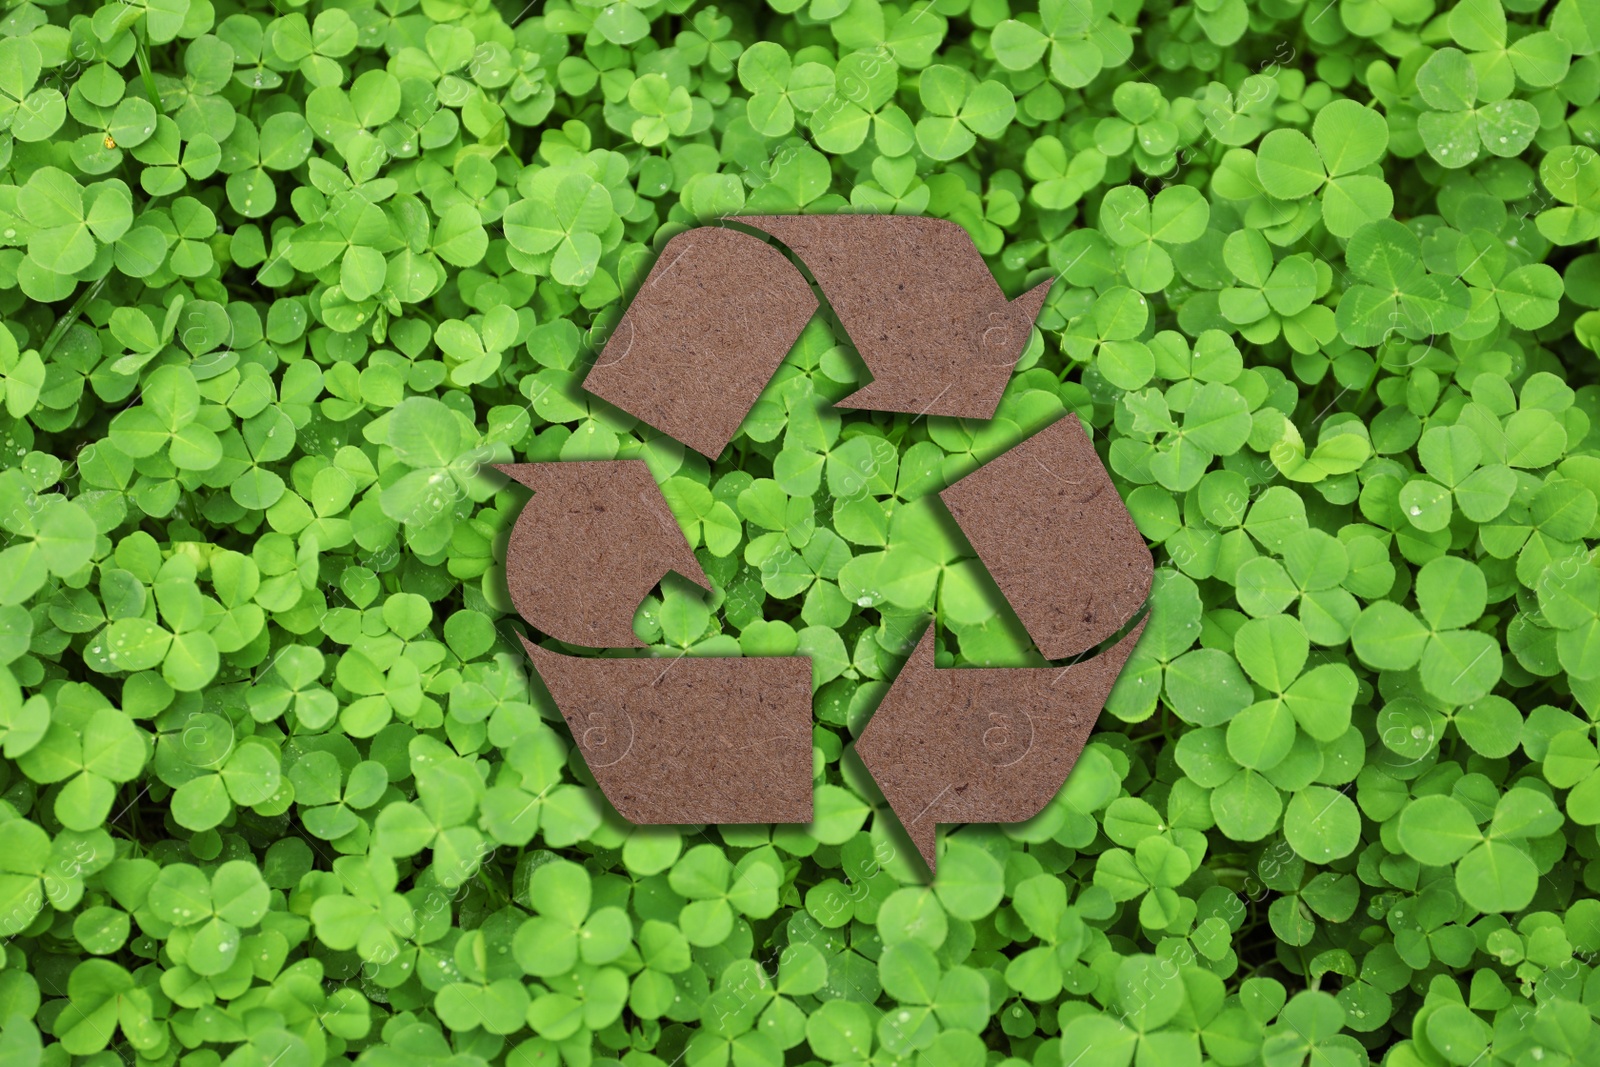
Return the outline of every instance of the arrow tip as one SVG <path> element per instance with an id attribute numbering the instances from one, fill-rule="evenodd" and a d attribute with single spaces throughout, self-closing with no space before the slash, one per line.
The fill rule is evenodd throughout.
<path id="1" fill-rule="evenodd" d="M 632 628 L 639 605 L 669 570 L 706 589 L 712 586 L 644 460 L 500 464 L 496 470 L 534 491 L 534 497 L 519 513 L 506 544 L 504 565 L 507 590 L 519 614 L 540 631 L 567 644 L 595 648 L 645 647 Z"/>
<path id="2" fill-rule="evenodd" d="M 1020 822 L 1036 815 L 1061 789 L 1124 666 L 1145 629 L 1143 618 L 1114 645 L 1094 657 L 1066 667 L 937 669 L 932 626 L 924 633 L 856 743 L 856 752 L 930 871 L 936 873 L 936 831 L 939 823 Z"/>
<path id="3" fill-rule="evenodd" d="M 980 313 L 977 341 L 985 366 L 1004 366 L 1009 370 L 1022 356 L 1028 344 L 1032 329 L 1055 279 L 1050 279 L 997 308 Z"/>
<path id="4" fill-rule="evenodd" d="M 1056 279 L 1051 278 L 1033 288 L 1009 303 L 1016 309 L 1020 317 L 1025 317 L 1026 322 L 1031 325 L 1042 311 L 1042 307 Z"/>

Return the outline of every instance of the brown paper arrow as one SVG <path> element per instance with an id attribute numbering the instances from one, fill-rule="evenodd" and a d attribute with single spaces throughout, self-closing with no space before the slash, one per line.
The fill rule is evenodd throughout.
<path id="1" fill-rule="evenodd" d="M 709 583 L 644 461 L 558 462 L 497 465 L 496 469 L 535 492 L 513 526 L 506 552 L 506 578 L 512 601 L 523 618 L 544 633 L 567 644 L 598 648 L 644 647 L 633 631 L 633 619 L 641 602 L 670 569 L 709 589 Z"/>
<path id="2" fill-rule="evenodd" d="M 873 375 L 872 383 L 837 403 L 841 407 L 984 419 L 992 418 L 1051 284 L 1047 282 L 1008 302 L 966 230 L 949 220 L 906 216 L 849 214 L 845 215 L 739 216 L 728 219 L 771 234 L 794 252 L 813 275 Z"/>
<path id="3" fill-rule="evenodd" d="M 1118 631 L 1147 600 L 1153 576 L 1153 557 L 1076 415 L 1070 413 L 939 494 L 1046 659 L 1062 659 L 1085 652 Z"/>
<path id="4" fill-rule="evenodd" d="M 720 455 L 817 308 L 817 298 L 805 278 L 781 252 L 757 237 L 722 227 L 701 227 L 676 235 L 668 243 L 584 381 L 585 389 L 712 459 Z"/>
<path id="5" fill-rule="evenodd" d="M 1112 687 L 1144 629 L 1144 622 L 1100 656 L 1065 667 L 1006 669 L 974 668 L 934 669 L 934 628 L 930 625 L 856 743 L 856 751 L 932 871 L 938 823 L 1017 822 L 1033 817 L 1058 793 L 1086 743 Z"/>
<path id="6" fill-rule="evenodd" d="M 812 819 L 812 667 L 805 657 L 628 659 L 570 657 L 542 649 L 523 638 L 527 653 L 554 699 L 602 792 L 623 817 L 637 824 L 804 823 Z"/>

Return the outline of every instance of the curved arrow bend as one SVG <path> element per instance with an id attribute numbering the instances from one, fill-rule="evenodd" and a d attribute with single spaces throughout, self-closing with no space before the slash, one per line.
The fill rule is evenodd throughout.
<path id="1" fill-rule="evenodd" d="M 1091 659 L 1064 667 L 1005 669 L 934 669 L 934 628 L 929 626 L 856 744 L 856 750 L 929 867 L 934 870 L 937 823 L 1023 821 L 1037 814 L 1060 790 L 1083 748 L 1114 683 L 1146 627 L 1143 620 L 1113 647 Z M 1153 576 L 1153 558 L 1075 414 L 1069 414 L 940 494 L 1046 658 L 1079 654 L 1118 632 L 1146 601 Z"/>
<path id="2" fill-rule="evenodd" d="M 507 583 L 514 606 L 526 621 L 558 641 L 584 647 L 645 647 L 634 634 L 632 620 L 644 598 L 670 569 L 708 589 L 709 583 L 644 461 L 554 462 L 497 465 L 496 469 L 536 492 L 536 502 L 525 507 L 513 527 L 507 550 Z"/>
<path id="3" fill-rule="evenodd" d="M 884 215 L 734 217 L 730 220 L 768 233 L 790 248 L 811 272 L 874 376 L 871 383 L 838 403 L 838 407 L 991 419 L 1052 283 L 1043 284 L 1008 302 L 965 229 L 945 219 Z M 584 381 L 583 388 L 713 459 L 722 453 L 818 305 L 806 278 L 773 245 L 740 231 L 714 226 L 690 230 L 671 238 Z"/>
<path id="4" fill-rule="evenodd" d="M 1146 603 L 1153 577 L 1153 558 L 1079 419 L 1070 413 L 944 490 L 939 494 L 1046 659 L 1062 659 L 1083 653 L 1116 633 Z"/>
<path id="5" fill-rule="evenodd" d="M 526 651 L 554 699 L 600 788 L 619 813 L 636 824 L 808 822 L 812 817 L 811 664 L 806 657 L 633 659 L 575 657 L 548 651 L 523 638 Z M 568 644 L 592 647 L 643 647 L 631 628 L 638 605 L 669 569 L 705 585 L 709 584 L 644 461 L 509 463 L 496 468 L 535 492 L 513 527 L 507 550 L 507 583 L 518 612 L 539 630 Z"/>
<path id="6" fill-rule="evenodd" d="M 837 403 L 841 407 L 988 420 L 992 418 L 1052 283 L 1047 281 L 1009 302 L 964 227 L 948 220 L 907 215 L 836 215 L 736 216 L 728 219 L 768 233 L 790 248 L 810 271 L 874 376 L 871 383 Z"/>
<path id="7" fill-rule="evenodd" d="M 856 750 L 931 871 L 936 869 L 936 825 L 942 823 L 999 823 L 1024 821 L 1039 813 L 1061 789 L 1084 747 L 1113 686 L 1144 629 L 1144 621 L 1108 651 L 1088 661 L 1061 668 L 979 669 L 935 669 L 933 626 L 929 626 L 857 742 Z"/>
<path id="8" fill-rule="evenodd" d="M 726 228 L 702 227 L 676 235 L 669 241 L 583 382 L 583 388 L 710 458 L 720 456 L 816 309 L 818 300 L 802 275 L 779 251 L 758 238 Z"/>

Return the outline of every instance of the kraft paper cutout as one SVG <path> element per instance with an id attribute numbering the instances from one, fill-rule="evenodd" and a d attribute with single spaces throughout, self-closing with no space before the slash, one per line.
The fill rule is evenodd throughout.
<path id="1" fill-rule="evenodd" d="M 713 460 L 721 454 L 817 308 L 817 299 L 806 279 L 780 251 L 755 236 L 722 227 L 701 227 L 676 235 L 668 243 L 584 381 L 584 388 Z"/>
<path id="2" fill-rule="evenodd" d="M 807 657 L 634 659 L 574 657 L 523 641 L 529 657 L 553 696 L 600 788 L 622 816 L 636 823 L 806 822 L 812 818 L 811 666 Z M 875 376 L 845 407 L 990 419 L 1049 288 L 1049 282 L 1008 303 L 964 229 L 942 220 L 885 215 L 738 217 L 785 244 L 811 272 Z M 1145 625 L 1143 621 L 1109 650 L 1070 667 L 935 670 L 931 625 L 856 744 L 858 753 L 932 870 L 938 823 L 1019 821 L 1034 816 L 1061 788 Z M 817 306 L 810 284 L 783 254 L 760 238 L 719 226 L 683 232 L 670 241 L 585 382 L 587 389 L 712 458 L 719 456 Z M 1077 418 L 1068 416 L 944 491 L 942 497 L 1043 653 L 1053 660 L 1080 653 L 1113 636 L 1148 596 L 1154 562 Z M 533 626 L 565 643 L 596 648 L 639 647 L 631 626 L 638 605 L 669 569 L 709 585 L 644 462 L 636 461 L 509 464 L 497 468 L 536 492 L 513 528 L 507 551 L 507 581 L 516 608 Z"/>
<path id="3" fill-rule="evenodd" d="M 838 407 L 984 419 L 992 419 L 1015 364 L 1024 350 L 1051 284 L 1044 283 L 1009 302 L 964 227 L 948 220 L 908 216 L 851 214 L 847 215 L 738 216 L 728 219 L 770 234 L 793 251 L 811 273 L 874 377 L 871 383 L 837 403 Z"/>
<path id="4" fill-rule="evenodd" d="M 670 569 L 708 589 L 708 581 L 644 460 L 503 464 L 495 468 L 535 492 L 512 528 L 506 554 L 506 578 L 511 598 L 520 615 L 539 630 L 566 644 L 597 648 L 645 647 L 634 634 L 632 621 L 641 602 Z"/>
<path id="5" fill-rule="evenodd" d="M 523 638 L 527 653 L 554 699 L 602 792 L 623 817 L 637 824 L 764 823 L 808 823 L 813 816 L 811 663 L 806 657 L 734 658 L 578 658 L 545 650 Z"/>
<path id="6" fill-rule="evenodd" d="M 1069 414 L 947 488 L 939 494 L 1046 659 L 1064 659 L 1091 649 L 1123 627 L 1147 600 L 1153 576 L 1154 560 L 1077 416 Z"/>
<path id="7" fill-rule="evenodd" d="M 934 668 L 934 626 L 929 626 L 857 742 L 855 749 L 931 870 L 936 870 L 936 828 L 939 823 L 1018 822 L 1035 816 L 1058 793 L 1082 751 L 1115 682 L 1145 628 L 1145 620 L 1109 650 L 1089 660 L 1059 668 Z"/>

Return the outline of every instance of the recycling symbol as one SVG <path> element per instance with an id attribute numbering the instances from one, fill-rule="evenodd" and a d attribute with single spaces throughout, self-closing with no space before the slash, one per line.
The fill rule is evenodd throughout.
<path id="1" fill-rule="evenodd" d="M 836 405 L 845 408 L 991 420 L 1051 283 L 1008 301 L 964 228 L 947 220 L 904 216 L 739 216 L 728 220 L 779 241 L 791 255 L 753 233 L 723 225 L 694 228 L 670 239 L 582 383 L 586 390 L 713 460 L 720 456 L 818 307 L 819 289 L 872 373 L 871 382 Z M 932 619 L 856 743 L 856 751 L 931 870 L 937 824 L 1025 821 L 1060 791 L 1145 625 L 1129 626 L 1149 596 L 1154 560 L 1078 418 L 1070 413 L 937 494 L 1045 658 L 1065 664 L 1040 668 L 936 668 Z M 812 670 L 808 656 L 632 658 L 570 656 L 522 639 L 602 792 L 623 817 L 637 824 L 804 823 L 813 819 Z M 508 463 L 497 469 L 534 491 L 512 529 L 506 552 L 507 587 L 518 613 L 538 631 L 568 645 L 600 650 L 643 647 L 631 628 L 637 607 L 669 571 L 711 587 L 644 460 Z"/>

